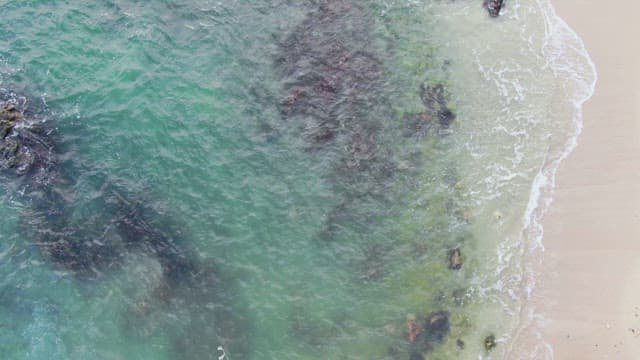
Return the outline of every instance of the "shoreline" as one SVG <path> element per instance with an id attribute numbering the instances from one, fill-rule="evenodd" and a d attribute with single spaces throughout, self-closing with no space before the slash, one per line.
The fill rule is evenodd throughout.
<path id="1" fill-rule="evenodd" d="M 640 33 L 640 29 L 633 16 L 640 11 L 640 4 L 625 0 L 609 8 L 594 0 L 554 0 L 552 4 L 558 15 L 581 37 L 598 69 L 598 81 L 594 95 L 583 105 L 582 132 L 578 139 L 578 145 L 559 166 L 551 193 L 553 201 L 543 212 L 544 250 L 531 254 L 541 259 L 531 259 L 535 277 L 535 288 L 526 300 L 523 316 L 528 316 L 511 349 L 519 358 L 534 358 L 563 359 L 567 358 L 596 359 L 604 358 L 633 359 L 640 355 L 640 245 L 640 158 L 640 48 L 631 41 L 620 41 L 620 37 Z"/>

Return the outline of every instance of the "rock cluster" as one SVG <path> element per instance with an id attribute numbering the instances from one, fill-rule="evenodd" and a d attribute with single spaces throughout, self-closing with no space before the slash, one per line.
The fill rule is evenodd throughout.
<path id="1" fill-rule="evenodd" d="M 442 310 L 431 313 L 422 319 L 418 319 L 414 314 L 408 314 L 406 322 L 408 338 L 410 347 L 410 359 L 424 359 L 424 355 L 432 351 L 436 345 L 442 343 L 448 335 L 450 331 L 450 312 Z"/>

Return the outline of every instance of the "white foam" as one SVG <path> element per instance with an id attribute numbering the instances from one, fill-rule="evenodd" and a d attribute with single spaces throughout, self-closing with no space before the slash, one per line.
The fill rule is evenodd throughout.
<path id="1" fill-rule="evenodd" d="M 558 168 L 577 146 L 583 127 L 582 105 L 594 94 L 597 77 L 596 67 L 589 55 L 583 41 L 556 12 L 549 0 L 537 0 L 538 5 L 544 16 L 545 24 L 545 37 L 543 53 L 556 77 L 570 80 L 566 85 L 572 96 L 570 100 L 574 108 L 574 116 L 571 132 L 563 148 L 557 154 L 548 153 L 531 187 L 529 199 L 523 219 L 523 236 L 527 260 L 524 264 L 523 306 L 520 312 L 520 324 L 512 342 L 527 329 L 534 331 L 537 342 L 529 354 L 516 354 L 513 348 L 505 354 L 506 358 L 554 359 L 553 347 L 535 330 L 535 326 L 542 326 L 546 321 L 542 314 L 537 312 L 531 301 L 535 288 L 536 281 L 535 259 L 540 259 L 534 255 L 544 252 L 543 238 L 544 232 L 542 220 L 552 201 L 553 190 L 556 183 L 555 179 Z"/>

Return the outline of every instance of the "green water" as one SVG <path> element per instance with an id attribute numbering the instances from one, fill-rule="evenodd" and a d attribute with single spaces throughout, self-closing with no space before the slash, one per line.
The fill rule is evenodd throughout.
<path id="1" fill-rule="evenodd" d="M 454 63 L 438 19 L 443 2 L 343 1 L 347 9 L 332 26 L 304 32 L 325 1 L 124 1 L 77 3 L 49 1 L 18 1 L 1 4 L 0 87 L 28 97 L 29 106 L 50 126 L 64 180 L 54 185 L 68 202 L 64 220 L 79 230 L 79 242 L 101 237 L 119 216 L 113 204 L 121 202 L 141 207 L 149 225 L 173 239 L 213 279 L 178 285 L 167 291 L 161 260 L 143 250 L 123 255 L 123 261 L 94 277 L 80 278 L 42 254 L 39 235 L 55 225 L 37 216 L 38 198 L 21 195 L 22 181 L 7 179 L 0 204 L 0 356 L 4 359 L 219 359 L 221 345 L 230 359 L 408 359 L 410 354 L 423 353 L 431 359 L 474 358 L 491 355 L 482 348 L 485 335 L 510 331 L 509 322 L 485 316 L 502 312 L 502 307 L 479 292 L 497 247 L 495 238 L 483 244 L 496 204 L 479 204 L 466 168 L 478 170 L 483 164 L 471 164 L 464 150 L 474 126 L 473 99 L 462 97 L 461 63 Z M 282 111 L 297 71 L 285 75 L 280 62 L 291 55 L 287 46 L 306 36 L 366 53 L 379 71 L 373 80 L 341 83 L 353 86 L 332 98 L 340 123 L 335 137 L 320 145 L 311 143 L 303 120 Z M 434 124 L 422 134 L 408 132 L 407 117 L 425 111 L 419 88 L 442 84 L 448 107 L 468 121 L 467 126 Z M 413 345 L 408 340 L 406 317 L 414 313 L 422 324 L 437 310 L 448 312 L 448 336 Z M 351 159 L 354 135 L 375 141 L 373 157 Z M 527 174 L 513 191 L 522 193 L 512 208 L 521 215 L 534 174 Z M 482 8 L 451 3 L 457 17 L 464 10 L 492 25 Z M 463 267 L 457 271 L 448 268 L 448 255 L 456 246 L 462 249 Z M 486 174 L 472 173 L 478 181 Z"/>

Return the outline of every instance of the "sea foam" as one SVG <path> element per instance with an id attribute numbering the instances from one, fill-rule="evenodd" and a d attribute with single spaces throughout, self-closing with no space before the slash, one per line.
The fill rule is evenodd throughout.
<path id="1" fill-rule="evenodd" d="M 513 342 L 518 343 L 518 336 L 524 334 L 533 335 L 536 340 L 528 353 L 522 353 L 523 349 L 514 347 L 507 353 L 506 358 L 516 357 L 534 359 L 554 359 L 553 348 L 536 329 L 545 325 L 548 320 L 537 310 L 532 302 L 539 270 L 537 266 L 540 264 L 544 250 L 543 240 L 544 236 L 543 220 L 552 202 L 556 179 L 556 173 L 562 162 L 568 158 L 578 145 L 578 140 L 583 128 L 583 104 L 593 96 L 597 80 L 596 66 L 591 58 L 583 41 L 579 35 L 557 14 L 550 0 L 536 0 L 544 17 L 545 23 L 545 40 L 542 51 L 556 77 L 560 79 L 573 111 L 572 126 L 563 145 L 554 151 L 547 154 L 532 184 L 528 203 L 523 219 L 523 230 L 522 237 L 525 255 L 524 264 L 524 281 L 522 287 L 523 304 L 520 313 L 520 322 Z"/>

